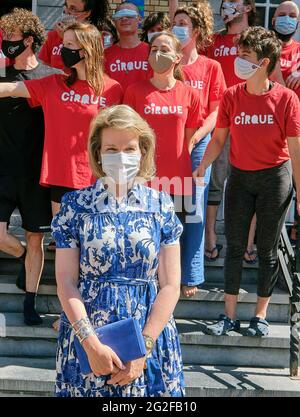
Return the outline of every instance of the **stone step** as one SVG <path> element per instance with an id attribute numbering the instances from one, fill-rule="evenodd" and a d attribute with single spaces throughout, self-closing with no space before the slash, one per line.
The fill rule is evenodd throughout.
<path id="1" fill-rule="evenodd" d="M 242 367 L 220 366 L 185 366 L 185 373 L 186 391 L 189 397 L 300 397 L 300 380 L 289 378 L 289 368 L 280 369 L 272 368 L 258 368 Z"/>
<path id="2" fill-rule="evenodd" d="M 223 303 L 224 290 L 220 284 L 205 284 L 193 298 L 181 298 L 176 308 L 175 313 L 175 318 L 198 319 L 208 320 L 211 319 L 216 319 L 224 309 L 224 301 Z M 7 312 L 22 312 L 23 305 L 24 293 L 15 286 L 15 277 L 7 275 L 0 275 L 0 296 L 1 304 L 0 311 Z M 59 301 L 56 296 L 56 286 L 53 279 L 45 277 L 39 287 L 39 295 L 37 299 L 38 308 L 41 313 L 50 313 L 59 314 L 61 310 Z M 268 320 L 271 322 L 287 322 L 289 318 L 289 299 L 288 294 L 281 290 L 276 288 L 273 294 L 268 311 Z M 248 320 L 253 314 L 255 308 L 256 298 L 256 285 L 244 285 L 240 290 L 238 310 L 238 317 L 242 320 Z"/>
<path id="3" fill-rule="evenodd" d="M 277 397 L 300 396 L 300 381 L 289 378 L 288 369 L 262 368 L 234 368 L 226 366 L 217 367 L 211 366 L 200 366 L 188 365 L 184 367 L 186 388 L 186 397 Z M 55 359 L 47 359 L 8 358 L 0 358 L 0 396 L 45 396 L 54 397 L 55 370 Z"/>
<path id="4" fill-rule="evenodd" d="M 226 246 L 225 241 L 225 237 L 221 235 L 222 236 L 218 236 L 218 241 L 223 242 L 224 246 L 220 254 L 220 258 L 219 258 L 213 262 L 209 262 L 205 261 L 205 278 L 207 282 L 224 282 L 224 271 L 223 271 L 225 251 Z M 0 274 L 17 274 L 20 268 L 20 264 L 15 258 L 0 251 Z M 52 252 L 48 252 L 45 245 L 45 262 L 43 272 L 43 277 L 48 278 L 46 277 L 53 276 L 54 278 L 55 272 L 54 266 L 55 254 Z M 250 265 L 244 262 L 243 265 L 243 283 L 255 283 L 257 279 L 257 270 L 258 264 Z M 18 237 L 22 237 L 21 235 Z"/>
<path id="5" fill-rule="evenodd" d="M 198 319 L 206 320 L 213 319 L 217 319 L 220 313 L 224 312 L 224 290 L 222 284 L 219 283 L 213 284 L 208 283 L 201 287 L 194 297 L 190 298 L 186 298 L 182 297 L 176 307 L 175 312 L 175 318 Z M 274 292 L 272 296 L 268 311 L 268 320 L 271 322 L 281 322 L 286 323 L 289 319 L 289 297 L 287 293 L 279 289 L 275 288 Z M 244 284 L 240 290 L 237 314 L 240 320 L 249 320 L 254 314 L 256 301 L 257 297 L 256 292 L 256 285 L 252 284 Z"/>
<path id="6" fill-rule="evenodd" d="M 288 367 L 289 353 L 289 325 L 277 324 L 270 324 L 270 335 L 266 338 L 254 338 L 243 336 L 243 331 L 249 323 L 244 323 L 241 332 L 232 332 L 228 335 L 219 337 L 204 334 L 205 326 L 204 321 L 178 319 L 176 321 L 182 347 L 184 362 L 189 364 L 210 365 L 220 365 L 280 367 Z M 30 327 L 23 324 L 23 314 L 4 313 L 6 337 L 0 338 L 0 356 L 17 356 L 44 357 L 55 356 L 57 334 L 51 326 L 58 316 L 52 315 L 42 316 L 45 322 L 42 326 Z"/>
<path id="7" fill-rule="evenodd" d="M 55 367 L 55 357 L 43 359 L 11 357 L 0 357 L 0 396 L 6 396 L 7 393 L 11 395 L 22 396 L 54 396 Z"/>
<path id="8" fill-rule="evenodd" d="M 242 323 L 242 327 L 241 332 L 231 332 L 227 335 L 223 336 L 212 336 L 204 333 L 205 327 L 205 323 L 197 320 L 187 320 L 181 319 L 176 321 L 181 343 L 184 363 L 203 365 L 226 365 L 256 367 L 272 367 L 283 368 L 289 366 L 289 334 L 290 330 L 288 325 L 280 324 L 270 324 L 269 328 L 270 332 L 269 337 L 263 338 L 255 338 L 244 336 L 244 332 L 250 322 Z"/>
<path id="9" fill-rule="evenodd" d="M 19 313 L 23 312 L 24 293 L 20 292 L 20 294 L 0 294 L 0 313 L 7 312 L 19 312 Z M 38 295 L 36 302 L 37 311 L 42 314 L 61 314 L 61 306 L 58 297 L 54 295 Z"/>

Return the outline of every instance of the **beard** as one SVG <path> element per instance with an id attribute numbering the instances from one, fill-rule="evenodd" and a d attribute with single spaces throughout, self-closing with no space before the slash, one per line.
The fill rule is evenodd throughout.
<path id="1" fill-rule="evenodd" d="M 294 33 L 288 34 L 282 34 L 276 31 L 275 28 L 273 28 L 274 32 L 275 32 L 278 39 L 285 43 L 290 41 L 291 38 L 295 35 L 296 31 L 292 32 Z"/>
<path id="2" fill-rule="evenodd" d="M 229 27 L 233 25 L 234 24 L 241 23 L 243 20 L 243 14 L 238 14 L 237 16 L 232 19 L 233 20 L 226 22 L 228 23 L 224 22 L 227 28 L 228 27 Z"/>

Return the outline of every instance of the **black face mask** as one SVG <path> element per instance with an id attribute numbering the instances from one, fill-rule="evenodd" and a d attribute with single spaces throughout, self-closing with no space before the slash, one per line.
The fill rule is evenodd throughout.
<path id="1" fill-rule="evenodd" d="M 24 45 L 24 41 L 23 39 L 19 41 L 16 41 L 2 40 L 2 51 L 4 55 L 8 58 L 13 59 L 17 58 L 18 56 L 26 50 L 26 46 Z"/>
<path id="2" fill-rule="evenodd" d="M 273 28 L 274 32 L 275 32 L 278 39 L 285 43 L 285 42 L 289 42 L 291 38 L 295 35 L 296 31 L 290 34 L 282 34 L 276 31 L 275 28 Z"/>
<path id="3" fill-rule="evenodd" d="M 67 68 L 71 68 L 83 59 L 85 59 L 80 57 L 80 49 L 75 50 L 64 47 L 61 50 L 61 56 L 63 63 Z"/>

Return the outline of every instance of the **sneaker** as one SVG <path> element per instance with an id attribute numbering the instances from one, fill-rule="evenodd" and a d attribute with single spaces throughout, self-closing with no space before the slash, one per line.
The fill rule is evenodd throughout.
<path id="1" fill-rule="evenodd" d="M 238 320 L 233 320 L 223 314 L 220 314 L 218 322 L 214 324 L 206 326 L 206 330 L 207 334 L 218 336 L 225 335 L 229 332 L 232 331 L 238 331 L 240 328 L 240 321 Z"/>
<path id="2" fill-rule="evenodd" d="M 258 317 L 254 317 L 250 319 L 250 324 L 246 331 L 246 336 L 255 337 L 264 337 L 268 336 L 269 332 L 268 326 L 268 322 L 264 319 Z"/>

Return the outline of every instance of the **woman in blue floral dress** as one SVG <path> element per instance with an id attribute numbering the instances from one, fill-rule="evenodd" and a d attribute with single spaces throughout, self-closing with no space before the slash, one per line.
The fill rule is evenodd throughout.
<path id="1" fill-rule="evenodd" d="M 153 190 L 142 184 L 154 175 L 154 135 L 146 122 L 133 110 L 126 105 L 112 107 L 101 112 L 94 120 L 89 139 L 89 150 L 91 165 L 98 180 L 94 185 L 85 189 L 66 194 L 63 199 L 61 209 L 53 220 L 52 228 L 57 247 L 56 260 L 56 273 L 58 293 L 63 309 L 58 339 L 57 362 L 56 396 L 63 397 L 137 397 L 184 396 L 184 384 L 182 358 L 177 329 L 172 315 L 180 294 L 180 256 L 179 239 L 183 229 L 174 212 L 172 200 L 166 193 Z M 93 372 L 87 376 L 82 375 L 74 346 L 74 324 L 87 317 L 93 328 L 131 317 L 138 320 L 144 336 L 154 342 L 153 348 L 143 358 L 124 364 L 109 347 L 101 343 L 92 333 L 81 342 Z"/>

